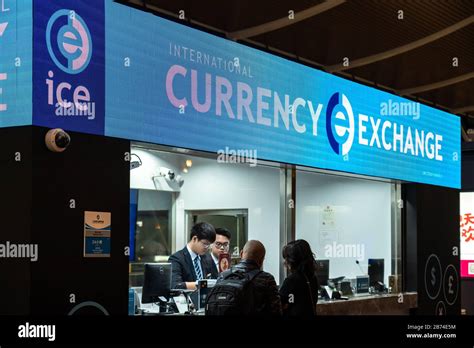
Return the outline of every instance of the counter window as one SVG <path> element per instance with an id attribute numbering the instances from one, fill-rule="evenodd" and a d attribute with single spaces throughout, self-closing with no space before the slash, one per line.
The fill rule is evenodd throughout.
<path id="1" fill-rule="evenodd" d="M 135 236 L 136 248 L 136 258 L 131 262 L 165 262 L 171 254 L 184 248 L 189 239 L 191 228 L 194 224 L 204 221 L 210 223 L 216 228 L 225 228 L 231 232 L 229 251 L 233 263 L 239 262 L 240 251 L 249 239 L 259 239 L 266 247 L 265 269 L 279 279 L 281 250 L 280 241 L 280 165 L 253 161 L 243 163 L 244 158 L 220 156 L 216 158 L 209 154 L 199 153 L 202 157 L 184 150 L 180 153 L 166 152 L 156 146 L 149 145 L 145 147 L 132 147 L 133 158 L 139 158 L 141 164 L 132 170 L 130 177 L 132 190 L 138 190 L 138 211 L 136 219 L 137 226 Z M 139 273 L 140 266 L 132 264 L 131 273 Z"/>
<path id="2" fill-rule="evenodd" d="M 294 168 L 266 162 L 241 163 L 227 162 L 212 155 L 182 150 L 178 153 L 166 152 L 151 145 L 147 147 L 132 147 L 132 154 L 140 158 L 140 165 L 131 170 L 131 189 L 138 192 L 136 217 L 131 217 L 136 226 L 135 235 L 130 237 L 135 241 L 135 254 L 131 262 L 164 262 L 173 253 L 184 248 L 189 239 L 192 226 L 200 222 L 208 222 L 216 228 L 224 228 L 231 232 L 231 239 L 224 247 L 231 256 L 233 264 L 239 261 L 239 253 L 248 239 L 259 239 L 267 249 L 264 268 L 280 283 L 286 275 L 281 256 L 282 246 L 292 239 L 304 239 L 308 241 L 318 260 L 320 282 L 323 286 L 331 280 L 338 286 L 343 285 L 346 292 L 357 287 L 357 277 L 365 277 L 368 287 L 390 287 L 393 292 L 401 291 L 400 261 L 400 210 L 398 206 L 399 192 L 398 186 L 389 182 L 364 179 L 319 172 L 301 167 Z M 131 273 L 138 268 L 132 264 Z"/>
<path id="3" fill-rule="evenodd" d="M 400 291 L 401 280 L 398 253 L 400 242 L 398 223 L 399 209 L 396 205 L 396 185 L 391 183 L 298 170 L 296 178 L 296 239 L 304 239 L 309 242 L 318 260 L 320 283 L 327 283 L 328 278 L 340 283 L 345 282 L 346 291 L 349 292 L 349 285 L 356 291 L 358 277 L 369 275 L 369 286 L 376 288 L 382 283 L 387 287 L 392 287 L 392 291 Z"/>

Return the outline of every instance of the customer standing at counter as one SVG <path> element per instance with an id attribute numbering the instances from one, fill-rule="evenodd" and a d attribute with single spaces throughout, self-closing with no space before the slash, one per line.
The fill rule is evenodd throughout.
<path id="1" fill-rule="evenodd" d="M 221 273 L 214 288 L 211 291 L 208 297 L 206 315 L 261 315 L 265 316 L 276 315 L 281 315 L 281 304 L 277 286 L 274 277 L 269 273 L 262 271 L 266 251 L 262 243 L 256 240 L 250 240 L 244 246 L 241 252 L 241 262 L 230 269 Z"/>
<path id="2" fill-rule="evenodd" d="M 318 298 L 318 292 L 319 286 L 316 274 L 316 263 L 314 255 L 307 241 L 303 240 L 297 240 L 289 243 L 283 248 L 282 253 L 287 268 L 289 272 L 289 276 L 285 279 L 280 289 L 280 294 L 284 316 L 311 316 L 316 314 L 316 306 Z"/>
<path id="3" fill-rule="evenodd" d="M 210 246 L 216 240 L 216 233 L 214 228 L 210 223 L 202 222 L 193 226 L 191 232 L 190 239 L 186 246 L 169 257 L 169 260 L 172 264 L 172 288 L 179 289 L 184 289 L 195 290 L 197 287 L 197 281 L 210 277 L 212 273 L 212 265 L 209 259 L 204 257 Z"/>

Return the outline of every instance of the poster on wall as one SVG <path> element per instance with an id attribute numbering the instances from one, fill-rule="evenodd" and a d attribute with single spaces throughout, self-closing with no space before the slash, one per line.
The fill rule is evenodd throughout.
<path id="1" fill-rule="evenodd" d="M 339 239 L 336 221 L 336 217 L 335 206 L 325 205 L 321 207 L 320 216 L 320 224 L 319 229 L 320 245 L 322 246 L 333 245 L 333 243 L 338 243 Z"/>
<path id="2" fill-rule="evenodd" d="M 470 278 L 474 278 L 474 192 L 464 192 L 460 194 L 460 234 L 461 242 L 460 240 L 461 254 L 461 277 Z"/>
<path id="3" fill-rule="evenodd" d="M 85 211 L 84 216 L 84 257 L 110 257 L 111 235 L 111 212 L 103 212 Z"/>

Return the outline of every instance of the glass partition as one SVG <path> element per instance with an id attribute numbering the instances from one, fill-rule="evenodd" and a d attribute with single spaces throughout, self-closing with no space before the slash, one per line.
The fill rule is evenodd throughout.
<path id="1" fill-rule="evenodd" d="M 224 161 L 217 155 L 167 148 L 152 145 L 132 147 L 132 154 L 140 159 L 140 165 L 131 170 L 131 189 L 138 192 L 137 209 L 134 219 L 135 231 L 131 238 L 134 243 L 134 256 L 131 261 L 131 274 L 138 279 L 144 262 L 162 262 L 168 260 L 169 255 L 185 247 L 189 239 L 191 227 L 197 222 L 206 221 L 217 227 L 225 227 L 232 233 L 230 252 L 234 263 L 239 261 L 239 253 L 248 239 L 259 239 L 267 249 L 264 270 L 272 274 L 280 284 L 286 275 L 281 256 L 283 245 L 294 239 L 304 239 L 309 242 L 319 261 L 321 279 L 336 280 L 337 286 L 344 282 L 351 287 L 352 292 L 357 292 L 357 278 L 366 279 L 367 292 L 386 291 L 401 292 L 401 227 L 400 216 L 401 202 L 399 185 L 384 180 L 372 180 L 310 169 L 265 162 L 257 163 Z"/>
<path id="2" fill-rule="evenodd" d="M 299 168 L 296 175 L 296 239 L 304 239 L 309 242 L 318 260 L 326 260 L 322 264 L 327 278 L 335 280 L 336 285 L 346 281 L 350 284 L 353 293 L 357 292 L 357 278 L 369 276 L 368 285 L 369 291 L 383 290 L 383 286 L 393 292 L 401 291 L 400 258 L 399 207 L 397 200 L 397 186 L 393 183 L 316 172 Z"/>
<path id="3" fill-rule="evenodd" d="M 136 222 L 135 243 L 135 259 L 131 262 L 132 273 L 140 273 L 141 266 L 136 263 L 166 261 L 171 254 L 185 247 L 188 242 L 191 228 L 196 222 L 207 221 L 216 227 L 225 227 L 231 232 L 230 251 L 233 263 L 239 262 L 240 252 L 246 242 L 250 239 L 260 240 L 266 247 L 265 270 L 273 274 L 278 282 L 280 269 L 280 165 L 276 164 L 251 161 L 246 158 L 231 155 L 219 156 L 187 151 L 183 153 L 171 152 L 153 145 L 145 145 L 131 148 L 132 158 L 139 158 L 139 166 L 131 170 L 131 190 L 138 190 L 138 210 L 136 216 Z"/>

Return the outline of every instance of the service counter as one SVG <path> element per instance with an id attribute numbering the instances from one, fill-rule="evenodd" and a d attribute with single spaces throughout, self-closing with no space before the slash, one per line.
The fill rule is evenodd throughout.
<path id="1" fill-rule="evenodd" d="M 317 314 L 320 315 L 408 315 L 411 309 L 417 308 L 417 292 L 408 292 L 400 294 L 404 296 L 402 297 L 398 294 L 364 295 L 357 295 L 345 300 L 319 300 L 317 306 Z"/>
<path id="2" fill-rule="evenodd" d="M 402 299 L 399 294 L 361 295 L 350 296 L 347 300 L 318 300 L 317 311 L 317 316 L 332 315 L 339 315 L 343 316 L 350 315 L 409 315 L 411 310 L 417 308 L 417 292 L 405 292 Z M 158 315 L 156 309 L 149 312 L 142 312 L 141 315 Z M 204 310 L 192 313 L 200 316 L 205 315 Z M 175 313 L 173 314 L 169 313 L 166 315 L 186 315 L 184 314 Z M 154 305 L 147 305 L 147 311 L 151 309 L 149 307 Z"/>

